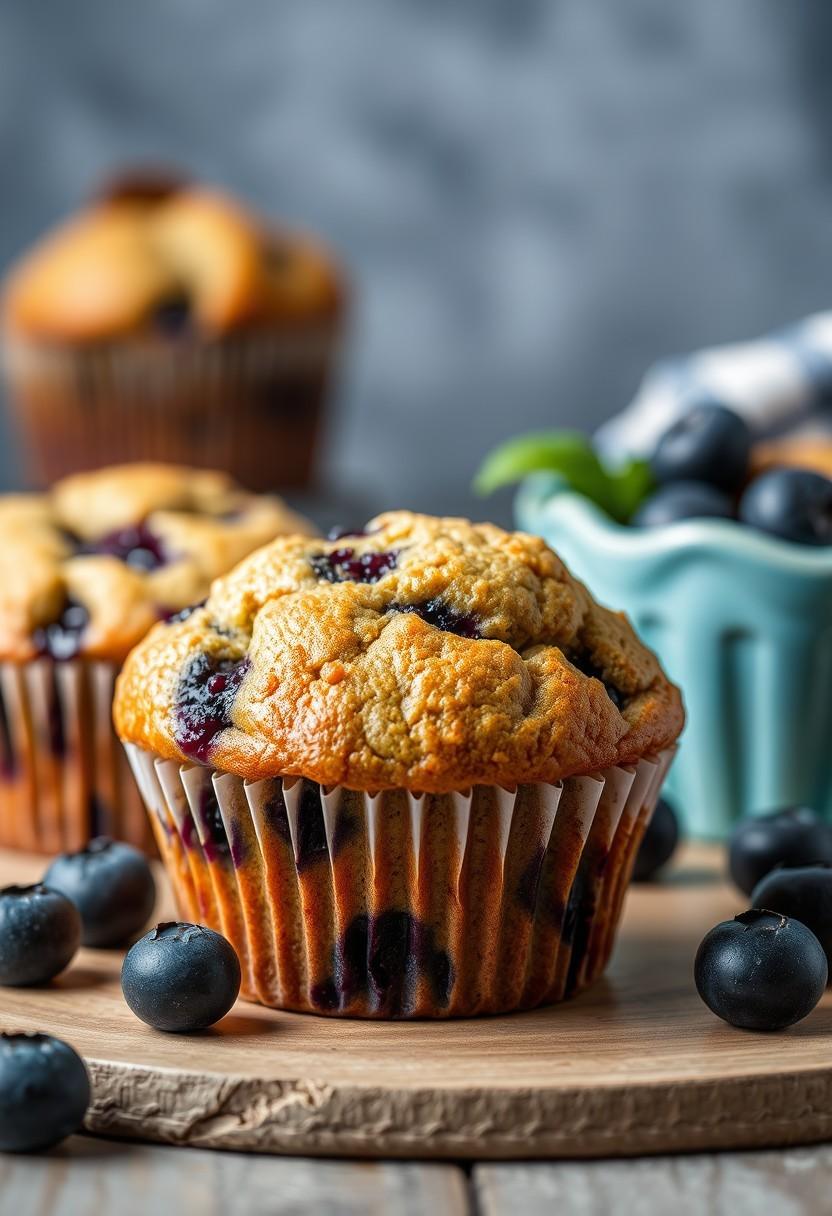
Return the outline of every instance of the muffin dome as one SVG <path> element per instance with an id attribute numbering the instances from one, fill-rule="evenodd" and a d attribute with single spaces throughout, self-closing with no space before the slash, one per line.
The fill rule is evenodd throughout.
<path id="1" fill-rule="evenodd" d="M 42 654 L 63 660 L 78 655 L 119 661 L 155 622 L 205 599 L 211 581 L 257 547 L 281 533 L 313 532 L 311 527 L 276 498 L 247 493 L 223 473 L 167 465 L 135 464 L 72 476 L 56 484 L 48 495 L 0 495 L 0 659 L 22 662 Z"/>
<path id="2" fill-rule="evenodd" d="M 395 511 L 375 518 L 364 530 L 326 542 L 298 536 L 279 538 L 214 583 L 208 602 L 185 619 L 157 626 L 129 656 L 116 689 L 115 722 L 120 737 L 166 759 L 204 763 L 252 781 L 284 774 L 366 791 L 397 787 L 440 794 L 478 784 L 550 782 L 655 755 L 676 740 L 684 721 L 680 695 L 624 618 L 598 605 L 541 539 L 485 525 Z"/>
<path id="3" fill-rule="evenodd" d="M 173 337 L 183 334 L 216 337 L 248 328 L 326 318 L 336 311 L 340 293 L 339 279 L 332 258 L 312 239 L 271 229 L 230 196 L 213 189 L 170 182 L 146 182 L 137 176 L 72 218 L 21 260 L 6 285 L 4 315 L 7 330 L 38 339 L 84 343 L 108 341 L 129 335 Z"/>

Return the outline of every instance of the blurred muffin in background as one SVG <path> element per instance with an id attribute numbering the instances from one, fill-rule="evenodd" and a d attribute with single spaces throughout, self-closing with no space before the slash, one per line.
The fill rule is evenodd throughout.
<path id="1" fill-rule="evenodd" d="M 828 477 L 832 477 L 832 437 L 828 433 L 788 435 L 756 444 L 752 451 L 751 462 L 752 477 L 772 468 L 784 467 L 797 467 L 820 473 Z"/>
<path id="2" fill-rule="evenodd" d="M 138 794 L 110 724 L 114 680 L 127 653 L 159 619 L 184 619 L 207 595 L 213 579 L 281 533 L 312 534 L 314 528 L 275 497 L 248 493 L 223 473 L 165 465 L 135 464 L 75 475 L 57 483 L 50 494 L 0 494 L 0 846 L 49 852 L 78 848 L 101 832 L 143 846 L 151 843 Z"/>
<path id="3" fill-rule="evenodd" d="M 254 490 L 307 486 L 312 477 L 317 436 L 335 359 L 344 310 L 343 276 L 331 255 L 315 239 L 288 232 L 260 219 L 226 193 L 156 173 L 126 175 L 22 258 L 6 278 L 2 315 L 4 358 L 11 409 L 24 446 L 31 481 L 41 486 L 79 468 L 94 468 L 129 459 L 160 460 L 211 468 L 223 467 Z"/>

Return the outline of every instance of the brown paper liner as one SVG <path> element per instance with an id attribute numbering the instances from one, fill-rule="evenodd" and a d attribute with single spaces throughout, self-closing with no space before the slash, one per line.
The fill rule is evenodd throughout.
<path id="1" fill-rule="evenodd" d="M 199 766 L 179 765 L 127 744 L 128 755 L 147 806 L 182 916 L 222 931 L 241 957 L 244 996 L 273 1007 L 338 1016 L 384 1018 L 467 1016 L 531 1008 L 566 998 L 597 979 L 608 961 L 634 859 L 673 753 L 553 785 L 529 784 L 510 791 L 486 785 L 450 795 L 414 795 L 400 789 L 370 795 L 338 787 L 327 790 L 307 780 L 278 778 L 252 783 Z"/>
<path id="2" fill-rule="evenodd" d="M 336 324 L 297 334 L 258 334 L 208 341 L 164 339 L 116 343 L 80 349 L 17 341 L 8 342 L 4 354 L 10 408 L 26 454 L 30 481 L 45 486 L 68 473 L 129 461 L 153 460 L 226 470 L 252 491 L 306 486 L 311 480 L 318 431 L 339 344 Z"/>
<path id="3" fill-rule="evenodd" d="M 135 782 L 111 723 L 111 709 L 117 665 L 101 661 L 76 660 L 58 663 L 44 657 L 24 664 L 0 662 L 0 846 L 46 853 L 80 849 L 95 835 L 106 834 L 152 851 L 153 839 Z"/>

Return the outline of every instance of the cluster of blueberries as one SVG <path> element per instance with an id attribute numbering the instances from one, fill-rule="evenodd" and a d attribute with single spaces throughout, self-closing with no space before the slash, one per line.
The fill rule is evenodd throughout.
<path id="1" fill-rule="evenodd" d="M 694 979 L 701 998 L 716 1015 L 735 1026 L 752 1030 L 781 1030 L 801 1020 L 814 1009 L 824 992 L 832 966 L 832 827 L 809 808 L 794 807 L 741 821 L 732 834 L 728 851 L 729 872 L 735 885 L 750 898 L 750 909 L 710 930 L 701 943 L 694 963 Z M 675 814 L 668 803 L 660 802 L 639 852 L 634 873 L 635 881 L 648 881 L 671 857 L 680 836 Z"/>
<path id="2" fill-rule="evenodd" d="M 125 945 L 145 927 L 155 905 L 156 891 L 152 870 L 142 853 L 128 845 L 100 837 L 79 852 L 60 855 L 48 868 L 41 883 L 0 889 L 0 986 L 23 987 L 45 985 L 68 966 L 80 946 L 111 948 Z M 203 926 L 183 923 L 161 923 L 133 944 L 125 956 L 121 979 L 124 998 L 137 1017 L 156 1029 L 174 1033 L 199 1031 L 213 1025 L 229 1011 L 240 993 L 241 969 L 235 950 L 223 936 Z M 0 1151 L 34 1151 L 51 1147 L 80 1127 L 90 1101 L 90 1082 L 83 1061 L 67 1043 L 45 1034 L 0 1034 Z"/>
<path id="3" fill-rule="evenodd" d="M 716 403 L 701 403 L 664 432 L 649 463 L 658 488 L 641 505 L 630 522 L 639 527 L 657 527 L 687 519 L 708 517 L 731 519 L 792 542 L 814 546 L 832 544 L 832 480 L 816 472 L 795 468 L 772 468 L 748 481 L 753 440 L 748 424 L 734 412 Z"/>

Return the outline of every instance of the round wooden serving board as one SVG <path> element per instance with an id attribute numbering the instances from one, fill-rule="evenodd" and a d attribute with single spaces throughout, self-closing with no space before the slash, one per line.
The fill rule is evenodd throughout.
<path id="1" fill-rule="evenodd" d="M 373 1023 L 279 1013 L 242 1002 L 216 1029 L 195 1037 L 166 1036 L 139 1024 L 123 1002 L 119 987 L 120 953 L 82 951 L 71 968 L 50 987 L 37 990 L 0 989 L 0 1023 L 4 1029 L 47 1030 L 71 1042 L 87 1058 L 95 1093 L 87 1125 L 94 1132 L 192 1145 L 285 1153 L 388 1157 L 512 1158 L 632 1154 L 662 1151 L 792 1144 L 832 1138 L 832 994 L 804 1023 L 781 1035 L 750 1034 L 723 1025 L 701 1003 L 692 984 L 694 950 L 708 927 L 743 908 L 741 900 L 719 877 L 717 852 L 691 849 L 665 884 L 632 889 L 617 950 L 608 975 L 589 992 L 561 1006 L 512 1016 L 451 1022 Z M 0 885 L 40 876 L 42 860 L 0 853 Z"/>

